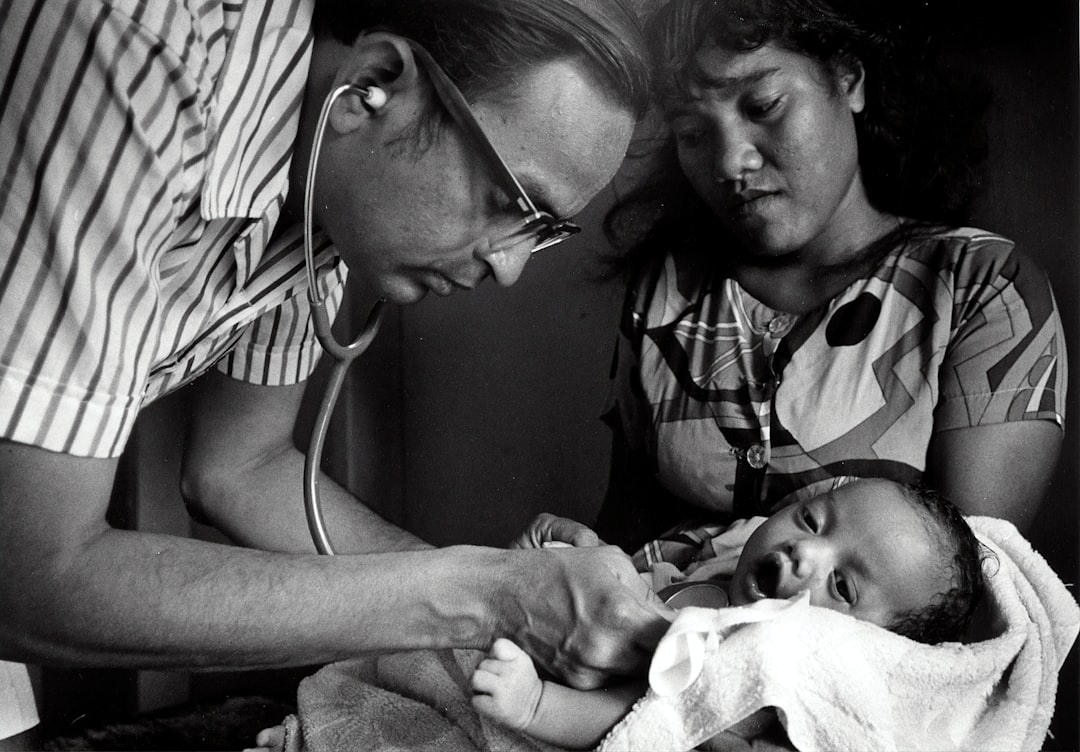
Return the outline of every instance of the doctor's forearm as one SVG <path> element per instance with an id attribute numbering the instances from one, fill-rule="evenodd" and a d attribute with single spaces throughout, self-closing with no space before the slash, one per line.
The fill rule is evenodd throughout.
<path id="1" fill-rule="evenodd" d="M 263 387 L 239 382 L 212 371 L 194 385 L 193 415 L 185 448 L 182 484 L 184 496 L 193 512 L 243 545 L 270 550 L 303 553 L 316 551 L 308 530 L 303 500 L 304 457 L 293 444 L 293 433 L 305 386 Z M 319 480 L 327 531 L 337 553 L 381 552 L 425 548 L 426 543 L 384 520 L 323 474 Z"/>
<path id="2" fill-rule="evenodd" d="M 371 651 L 456 646 L 485 647 L 491 638 L 491 607 L 483 601 L 496 595 L 490 583 L 501 569 L 501 551 L 461 548 L 356 557 L 287 556 L 165 536 L 107 530 L 62 557 L 52 557 L 16 572 L 9 568 L 0 599 L 5 617 L 0 628 L 3 658 L 60 665 L 155 667 L 270 667 L 324 663 Z"/>
<path id="3" fill-rule="evenodd" d="M 314 553 L 315 549 L 308 527 L 303 498 L 304 455 L 290 445 L 282 447 L 277 454 L 263 458 L 257 463 L 238 467 L 235 472 L 218 475 L 218 482 L 185 483 L 185 495 L 191 508 L 200 510 L 200 516 L 241 545 L 267 550 L 297 553 Z M 322 472 L 319 487 L 325 526 L 336 553 L 345 554 L 415 550 L 430 547 L 424 541 L 387 521 Z"/>
<path id="4" fill-rule="evenodd" d="M 638 669 L 666 626 L 665 620 L 621 583 L 638 580 L 630 559 L 613 548 L 507 550 L 464 547 L 362 555 L 281 554 L 149 533 L 112 529 L 105 520 L 118 461 L 77 457 L 23 444 L 0 442 L 0 659 L 39 663 L 154 667 L 279 666 L 328 662 L 367 651 L 444 647 L 487 647 L 495 636 L 507 636 L 526 648 L 538 663 L 574 680 L 576 686 L 594 686 L 610 672 L 623 673 Z M 218 470 L 200 477 L 254 478 L 250 471 L 271 467 L 277 480 L 252 481 L 244 503 L 261 498 L 273 510 L 285 499 L 301 518 L 300 491 L 275 495 L 298 479 L 299 453 L 279 451 L 278 431 L 261 451 L 234 451 L 223 441 L 204 446 L 197 457 L 225 457 Z M 238 507 L 255 525 L 306 536 L 306 525 L 281 519 L 261 506 Z M 332 513 L 327 523 L 331 530 L 370 522 L 362 516 L 338 522 Z M 213 481 L 197 486 L 202 492 L 219 484 Z"/>

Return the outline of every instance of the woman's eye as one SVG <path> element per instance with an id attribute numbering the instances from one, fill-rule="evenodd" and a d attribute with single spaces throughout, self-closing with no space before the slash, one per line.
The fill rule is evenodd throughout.
<path id="1" fill-rule="evenodd" d="M 773 114 L 779 109 L 783 100 L 782 96 L 768 99 L 752 101 L 746 106 L 746 111 L 749 116 L 756 119 L 761 119 Z"/>
<path id="2" fill-rule="evenodd" d="M 685 148 L 692 148 L 701 144 L 704 136 L 703 131 L 697 129 L 691 130 L 680 130 L 675 132 L 675 138 L 678 146 Z"/>
<path id="3" fill-rule="evenodd" d="M 837 594 L 841 599 L 849 604 L 854 603 L 854 594 L 853 589 L 850 584 L 842 574 L 834 573 L 834 587 Z"/>
<path id="4" fill-rule="evenodd" d="M 807 507 L 803 507 L 800 513 L 802 520 L 808 529 L 813 533 L 817 533 L 819 529 L 818 523 L 812 512 Z"/>

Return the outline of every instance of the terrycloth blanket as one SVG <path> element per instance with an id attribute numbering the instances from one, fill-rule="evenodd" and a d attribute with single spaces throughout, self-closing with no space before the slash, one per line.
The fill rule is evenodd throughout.
<path id="1" fill-rule="evenodd" d="M 1053 713 L 1058 671 L 1080 628 L 1080 608 L 1056 575 L 1009 522 L 977 517 L 968 520 L 995 557 L 986 563 L 989 596 L 980 622 L 982 631 L 963 644 L 923 645 L 836 612 L 810 606 L 802 598 L 720 610 L 689 608 L 681 612 L 658 647 L 650 672 L 650 690 L 602 742 L 601 751 L 690 750 L 763 707 L 776 707 L 792 744 L 800 750 L 1039 750 Z M 470 708 L 468 678 L 483 654 L 477 651 L 420 651 L 329 665 L 300 683 L 297 716 L 287 719 L 289 752 L 342 752 L 346 750 L 473 751 L 509 752 L 553 749 L 485 720 Z"/>
<path id="2" fill-rule="evenodd" d="M 1053 714 L 1058 672 L 1080 629 L 1080 608 L 1057 576 L 1011 524 L 994 518 L 970 517 L 973 530 L 996 557 L 986 562 L 989 596 L 978 622 L 981 632 L 964 644 L 923 645 L 836 612 L 812 607 L 772 608 L 771 618 L 760 619 L 759 606 L 717 610 L 691 609 L 682 610 L 656 651 L 650 673 L 650 691 L 604 740 L 600 750 L 690 750 L 761 707 L 777 707 L 791 743 L 799 750 L 929 750 L 1040 750 Z"/>
<path id="3" fill-rule="evenodd" d="M 555 748 L 504 728 L 474 711 L 470 703 L 469 678 L 485 654 L 475 650 L 410 651 L 330 664 L 299 683 L 296 715 L 287 717 L 285 752 L 478 752 L 553 752 Z"/>

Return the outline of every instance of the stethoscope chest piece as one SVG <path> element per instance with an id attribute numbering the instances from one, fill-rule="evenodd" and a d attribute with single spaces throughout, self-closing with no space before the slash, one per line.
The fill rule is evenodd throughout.
<path id="1" fill-rule="evenodd" d="M 674 609 L 679 609 L 687 607 L 715 608 L 723 608 L 729 606 L 729 599 L 725 588 L 715 583 L 703 581 L 678 583 L 664 588 L 657 593 L 658 597 L 668 606 Z"/>

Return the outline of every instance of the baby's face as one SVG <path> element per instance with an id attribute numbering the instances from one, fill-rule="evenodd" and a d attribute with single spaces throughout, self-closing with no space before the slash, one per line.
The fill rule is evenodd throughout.
<path id="1" fill-rule="evenodd" d="M 802 591 L 809 591 L 811 605 L 833 609 L 885 627 L 899 614 L 928 605 L 934 596 L 947 589 L 946 564 L 921 516 L 894 483 L 878 480 L 861 480 L 776 512 L 753 533 L 742 551 L 731 586 L 731 605 L 740 605 L 764 598 L 786 598 Z"/>

